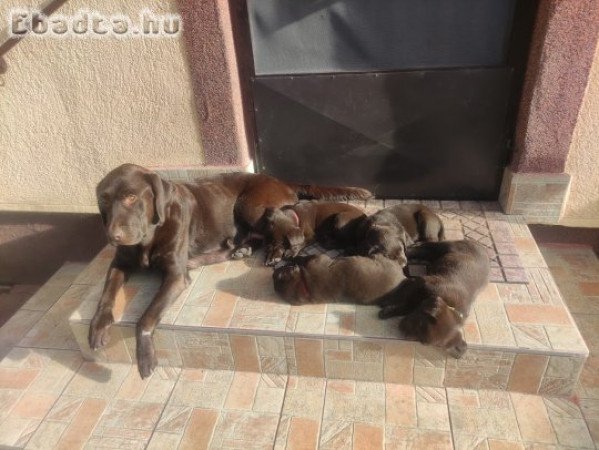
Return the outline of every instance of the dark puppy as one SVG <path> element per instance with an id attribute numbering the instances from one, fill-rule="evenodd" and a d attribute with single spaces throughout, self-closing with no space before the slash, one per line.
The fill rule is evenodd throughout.
<path id="1" fill-rule="evenodd" d="M 410 278 L 403 281 L 395 291 L 381 299 L 380 303 L 383 308 L 378 315 L 382 318 L 405 315 L 399 326 L 401 331 L 406 337 L 416 339 L 422 343 L 441 347 L 457 358 L 461 357 L 467 348 L 462 329 L 465 321 L 478 294 L 488 284 L 489 266 L 489 259 L 485 248 L 475 241 L 457 241 L 433 242 L 422 243 L 408 249 L 408 258 L 429 262 L 426 276 Z"/>
<path id="2" fill-rule="evenodd" d="M 304 246 L 316 240 L 327 248 L 332 248 L 337 245 L 342 247 L 350 243 L 356 232 L 356 227 L 362 218 L 366 217 L 363 211 L 356 207 L 345 203 L 311 202 L 304 202 L 291 206 L 267 210 L 265 217 L 266 221 L 265 237 L 267 250 L 266 265 L 274 265 L 283 259 L 297 256 Z"/>
<path id="3" fill-rule="evenodd" d="M 279 268 L 274 271 L 273 278 L 275 291 L 284 299 L 293 305 L 327 302 L 348 302 L 362 304 L 371 304 L 382 296 L 392 291 L 405 277 L 401 268 L 397 263 L 381 255 L 376 255 L 372 258 L 359 256 L 340 257 L 333 259 L 326 255 L 322 255 L 296 258 L 296 264 Z"/>
<path id="4" fill-rule="evenodd" d="M 189 268 L 222 261 L 230 257 L 241 257 L 249 253 L 246 242 L 253 232 L 260 232 L 266 208 L 277 208 L 298 202 L 299 197 L 320 198 L 364 198 L 372 195 L 367 191 L 357 188 L 333 188 L 288 184 L 263 174 L 239 173 L 223 174 L 189 183 L 176 183 L 163 180 L 155 173 L 137 165 L 125 164 L 111 171 L 97 186 L 97 196 L 100 212 L 108 237 L 117 250 L 108 272 L 104 290 L 90 325 L 89 342 L 91 348 L 96 349 L 106 345 L 109 337 L 108 330 L 113 321 L 113 310 L 116 294 L 132 271 L 140 267 L 154 266 L 163 272 L 163 282 L 157 294 L 138 322 L 136 331 L 138 368 L 142 378 L 148 377 L 157 364 L 152 335 L 164 311 L 186 287 Z"/>
<path id="5" fill-rule="evenodd" d="M 381 210 L 364 220 L 358 229 L 357 242 L 357 253 L 363 255 L 371 255 L 377 253 L 381 253 L 390 258 L 398 261 L 402 266 L 406 266 L 405 248 L 415 242 L 422 241 L 436 241 L 445 240 L 443 224 L 437 215 L 429 208 L 420 204 L 410 204 L 406 205 L 397 205 Z"/>

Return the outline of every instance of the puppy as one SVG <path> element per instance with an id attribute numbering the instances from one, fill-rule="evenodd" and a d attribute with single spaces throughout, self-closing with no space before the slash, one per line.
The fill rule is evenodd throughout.
<path id="1" fill-rule="evenodd" d="M 403 267 L 408 263 L 405 254 L 405 248 L 418 241 L 431 242 L 445 240 L 443 224 L 438 216 L 429 208 L 420 204 L 395 205 L 381 210 L 364 220 L 358 229 L 357 242 L 358 240 L 357 253 L 361 255 L 371 255 L 377 253 L 381 253 L 389 258 L 397 260 Z"/>
<path id="2" fill-rule="evenodd" d="M 483 246 L 473 241 L 460 241 L 428 242 L 419 244 L 408 249 L 408 258 L 428 262 L 427 275 L 404 280 L 395 291 L 381 299 L 380 303 L 383 307 L 378 316 L 383 319 L 394 316 L 405 315 L 399 326 L 400 330 L 404 336 L 417 340 L 424 344 L 439 346 L 447 350 L 453 357 L 460 358 L 468 348 L 463 336 L 463 325 L 478 294 L 487 285 L 490 268 L 488 254 Z"/>
<path id="3" fill-rule="evenodd" d="M 360 220 L 366 217 L 363 211 L 356 207 L 345 203 L 312 202 L 312 201 L 284 207 L 280 209 L 268 209 L 265 214 L 266 220 L 265 238 L 267 250 L 266 265 L 274 265 L 283 259 L 297 256 L 304 246 L 316 240 L 327 248 L 333 248 L 337 245 L 342 247 L 350 242 L 355 234 L 357 226 Z"/>
<path id="4" fill-rule="evenodd" d="M 321 255 L 296 258 L 296 264 L 279 268 L 274 271 L 273 278 L 275 291 L 284 299 L 294 305 L 325 302 L 348 302 L 362 304 L 372 304 L 379 298 L 392 291 L 405 277 L 401 268 L 397 263 L 381 255 L 376 255 L 372 258 L 359 256 L 340 257 L 333 259 L 322 253 Z"/>

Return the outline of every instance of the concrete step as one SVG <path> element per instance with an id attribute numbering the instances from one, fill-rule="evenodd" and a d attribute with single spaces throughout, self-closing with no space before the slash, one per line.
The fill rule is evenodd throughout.
<path id="1" fill-rule="evenodd" d="M 465 237 L 487 244 L 494 267 L 494 280 L 480 295 L 465 328 L 470 350 L 458 361 L 439 349 L 400 339 L 396 321 L 378 321 L 376 307 L 335 304 L 289 306 L 274 294 L 271 278 L 272 270 L 262 265 L 262 256 L 205 267 L 191 273 L 192 283 L 167 312 L 154 337 L 159 361 L 163 366 L 239 371 L 406 384 L 419 386 L 506 390 L 555 396 L 571 395 L 588 354 L 588 350 L 524 221 L 519 216 L 504 216 L 493 204 L 470 202 L 429 202 L 442 216 L 450 239 Z M 118 297 L 110 344 L 103 350 L 92 353 L 87 344 L 88 327 L 96 307 L 113 250 L 106 247 L 74 283 L 89 286 L 80 305 L 70 318 L 70 325 L 86 359 L 122 363 L 135 363 L 134 325 L 158 288 L 160 280 L 157 274 L 143 273 L 133 276 Z M 365 206 L 371 210 L 383 206 L 382 200 Z"/>

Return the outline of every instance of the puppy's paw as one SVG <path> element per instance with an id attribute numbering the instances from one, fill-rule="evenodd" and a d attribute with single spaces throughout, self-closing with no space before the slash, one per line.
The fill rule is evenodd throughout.
<path id="1" fill-rule="evenodd" d="M 282 261 L 283 255 L 284 252 L 282 248 L 276 247 L 271 249 L 268 253 L 265 261 L 265 265 L 268 266 L 274 266 L 280 262 Z"/>
<path id="2" fill-rule="evenodd" d="M 231 255 L 231 258 L 236 260 L 251 256 L 252 254 L 252 250 L 251 246 L 243 246 L 236 249 L 235 249 Z"/>
<path id="3" fill-rule="evenodd" d="M 136 354 L 138 368 L 141 378 L 144 379 L 150 376 L 156 367 L 158 362 L 156 357 L 153 343 L 150 335 L 143 335 L 138 337 L 137 341 Z"/>
<path id="4" fill-rule="evenodd" d="M 278 257 L 271 257 L 266 260 L 265 263 L 266 266 L 273 267 L 277 265 L 278 263 L 282 261 L 282 258 Z"/>
<path id="5" fill-rule="evenodd" d="M 115 322 L 111 312 L 97 312 L 92 319 L 89 330 L 88 338 L 88 342 L 91 349 L 94 350 L 100 349 L 108 344 L 110 340 L 110 336 L 109 332 L 110 326 Z"/>

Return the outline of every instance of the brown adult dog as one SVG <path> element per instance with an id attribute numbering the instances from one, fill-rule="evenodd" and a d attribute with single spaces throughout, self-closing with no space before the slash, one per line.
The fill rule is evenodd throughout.
<path id="1" fill-rule="evenodd" d="M 97 198 L 103 222 L 110 240 L 117 250 L 108 272 L 104 290 L 89 329 L 89 344 L 92 349 L 100 348 L 108 343 L 108 329 L 114 320 L 112 312 L 117 291 L 122 287 L 128 275 L 137 268 L 152 266 L 163 271 L 163 282 L 157 294 L 138 322 L 136 331 L 138 368 L 142 378 L 149 376 L 157 364 L 152 338 L 152 334 L 164 311 L 185 288 L 188 278 L 188 268 L 221 261 L 231 257 L 241 257 L 249 252 L 246 242 L 251 232 L 260 230 L 266 207 L 277 208 L 298 202 L 298 196 L 317 198 L 364 198 L 372 195 L 367 191 L 359 188 L 329 188 L 288 184 L 266 175 L 245 173 L 223 174 L 189 183 L 176 183 L 163 180 L 155 173 L 136 165 L 126 164 L 111 171 L 97 186 Z"/>
<path id="2" fill-rule="evenodd" d="M 326 248 L 332 248 L 338 245 L 342 247 L 350 243 L 356 232 L 356 227 L 361 219 L 366 217 L 362 210 L 354 206 L 344 203 L 314 202 L 304 202 L 291 206 L 267 210 L 265 217 L 266 221 L 265 237 L 267 250 L 266 265 L 274 265 L 283 259 L 297 256 L 304 246 L 316 240 Z"/>
<path id="3" fill-rule="evenodd" d="M 373 257 L 351 256 L 333 259 L 325 254 L 313 256 L 296 258 L 296 264 L 279 268 L 274 271 L 273 278 L 275 291 L 284 299 L 294 305 L 325 302 L 348 302 L 362 304 L 370 304 L 391 291 L 406 277 L 398 263 L 378 254 Z"/>
<path id="4" fill-rule="evenodd" d="M 420 204 L 410 204 L 408 205 L 398 205 L 383 209 L 364 220 L 363 224 L 359 228 L 357 239 L 358 243 L 357 252 L 362 255 L 371 255 L 377 253 L 381 253 L 390 258 L 397 260 L 403 267 L 408 263 L 405 254 L 405 248 L 418 241 L 431 242 L 445 240 L 443 224 L 440 219 L 430 208 Z"/>
<path id="5" fill-rule="evenodd" d="M 403 281 L 395 291 L 381 299 L 380 303 L 383 307 L 379 315 L 382 318 L 405 315 L 399 326 L 401 331 L 406 337 L 415 339 L 425 344 L 429 344 L 445 348 L 453 357 L 460 358 L 468 348 L 463 336 L 463 325 L 478 294 L 488 282 L 489 269 L 489 259 L 485 248 L 475 241 L 458 241 L 432 242 L 422 243 L 408 249 L 408 257 L 429 263 L 426 276 L 410 278 Z"/>

